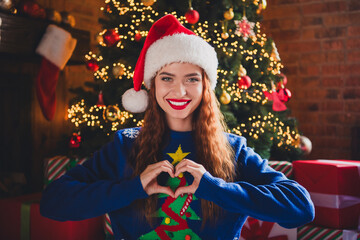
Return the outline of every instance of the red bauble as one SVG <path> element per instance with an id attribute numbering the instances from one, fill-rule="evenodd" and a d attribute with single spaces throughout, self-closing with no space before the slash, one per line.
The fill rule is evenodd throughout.
<path id="1" fill-rule="evenodd" d="M 239 78 L 238 81 L 239 88 L 244 89 L 246 89 L 250 87 L 252 82 L 249 76 L 243 76 Z"/>
<path id="2" fill-rule="evenodd" d="M 96 59 L 91 59 L 87 61 L 86 64 L 87 69 L 92 71 L 95 72 L 99 69 L 99 67 L 98 63 Z"/>
<path id="3" fill-rule="evenodd" d="M 290 99 L 292 95 L 290 90 L 286 88 L 282 88 L 282 89 L 277 90 L 278 95 L 280 100 L 283 102 L 288 102 Z"/>
<path id="4" fill-rule="evenodd" d="M 200 17 L 198 12 L 195 10 L 193 10 L 192 8 L 190 9 L 186 12 L 185 17 L 188 23 L 193 24 L 197 23 L 199 21 L 199 17 Z"/>
<path id="5" fill-rule="evenodd" d="M 46 13 L 45 9 L 40 6 L 40 5 L 33 1 L 23 1 L 20 6 L 20 10 L 24 13 L 32 17 L 37 18 L 46 18 Z"/>
<path id="6" fill-rule="evenodd" d="M 140 33 L 136 33 L 134 38 L 135 40 L 135 41 L 139 42 L 141 40 L 142 36 Z"/>
<path id="7" fill-rule="evenodd" d="M 113 29 L 110 29 L 106 31 L 103 36 L 104 42 L 106 45 L 111 47 L 112 46 L 116 44 L 120 41 L 121 38 L 119 34 Z"/>
<path id="8" fill-rule="evenodd" d="M 79 134 L 75 133 L 74 132 L 71 138 L 70 137 L 69 147 L 72 148 L 79 148 L 80 146 L 81 140 L 81 136 Z"/>

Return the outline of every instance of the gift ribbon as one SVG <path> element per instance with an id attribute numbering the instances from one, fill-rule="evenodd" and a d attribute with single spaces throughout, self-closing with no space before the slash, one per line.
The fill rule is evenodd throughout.
<path id="1" fill-rule="evenodd" d="M 315 206 L 328 208 L 339 209 L 350 207 L 355 205 L 360 204 L 360 197 L 346 195 L 326 194 L 310 192 L 310 195 L 313 202 Z M 360 230 L 360 218 L 359 216 L 358 225 L 358 230 Z"/>
<path id="2" fill-rule="evenodd" d="M 360 162 L 354 162 L 356 161 L 350 162 L 335 160 L 317 160 L 318 162 L 335 164 L 339 164 L 352 166 L 356 166 L 358 169 L 359 177 L 360 175 Z"/>
<path id="3" fill-rule="evenodd" d="M 311 192 L 310 194 L 313 201 L 316 206 L 339 209 L 353 206 L 359 204 L 360 204 L 360 197 L 345 195 L 323 194 L 317 193 L 313 193 Z M 360 176 L 360 162 L 353 161 L 351 162 L 336 160 L 325 160 L 321 159 L 316 161 L 323 163 L 337 164 L 353 166 L 357 167 L 359 176 Z M 359 215 L 358 225 L 358 229 L 360 232 L 360 217 Z"/>
<path id="4" fill-rule="evenodd" d="M 330 208 L 339 209 L 350 207 L 355 205 L 360 204 L 360 197 L 355 196 L 345 195 L 327 194 L 310 192 L 311 198 L 315 206 Z"/>
<path id="5" fill-rule="evenodd" d="M 31 204 L 34 202 L 23 202 L 21 206 L 21 240 L 30 240 L 30 216 Z"/>
<path id="6" fill-rule="evenodd" d="M 343 230 L 342 239 L 345 240 L 355 240 L 360 239 L 357 237 L 360 237 L 360 233 L 358 231 L 350 230 Z"/>
<path id="7" fill-rule="evenodd" d="M 267 222 L 263 221 L 260 227 L 259 220 L 252 218 L 249 217 L 247 221 L 249 226 L 250 227 L 244 226 L 241 233 L 241 237 L 242 237 L 246 240 L 266 240 L 264 239 L 271 240 L 288 240 L 288 237 L 285 235 L 270 237 L 268 236 L 272 229 L 275 223 L 271 222 Z"/>

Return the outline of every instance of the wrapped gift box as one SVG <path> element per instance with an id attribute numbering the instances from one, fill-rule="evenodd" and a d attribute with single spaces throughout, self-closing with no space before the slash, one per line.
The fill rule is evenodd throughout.
<path id="1" fill-rule="evenodd" d="M 332 160 L 300 160 L 293 162 L 295 180 L 302 185 L 309 191 L 315 206 L 315 218 L 312 224 L 337 229 L 353 229 L 358 228 L 360 212 L 360 161 Z"/>
<path id="2" fill-rule="evenodd" d="M 88 158 L 83 158 L 79 159 L 77 158 L 71 159 L 65 156 L 56 156 L 49 159 L 46 159 L 44 164 L 46 165 L 44 166 L 45 172 L 44 174 L 45 178 L 45 185 L 46 185 L 57 179 L 62 176 L 65 172 L 78 164 L 83 164 L 87 159 Z"/>
<path id="3" fill-rule="evenodd" d="M 44 168 L 45 170 L 44 177 L 45 175 L 45 185 L 47 185 L 53 181 L 59 178 L 63 175 L 70 169 L 78 164 L 82 164 L 89 158 L 83 158 L 79 159 L 77 158 L 71 159 L 66 156 L 56 156 L 49 159 L 46 159 Z M 113 239 L 113 233 L 111 225 L 111 222 L 108 214 L 105 214 L 103 218 L 104 230 L 106 237 L 107 240 Z"/>
<path id="4" fill-rule="evenodd" d="M 306 240 L 321 239 L 326 240 L 324 239 L 333 240 L 360 240 L 360 232 L 355 230 L 348 230 L 338 229 L 324 228 L 311 225 L 306 225 L 298 228 L 297 237 L 298 240 Z"/>
<path id="5" fill-rule="evenodd" d="M 270 239 L 279 240 L 296 240 L 297 236 L 297 230 L 296 228 L 288 229 L 282 227 L 276 223 L 271 222 L 267 222 L 258 220 L 251 217 L 248 217 L 243 227 L 241 232 L 241 236 L 238 240 L 253 240 L 262 239 L 266 240 L 267 239 L 272 240 Z"/>
<path id="6" fill-rule="evenodd" d="M 293 178 L 293 167 L 291 162 L 285 161 L 269 161 L 268 164 L 275 170 L 281 172 L 287 177 L 291 179 Z"/>
<path id="7" fill-rule="evenodd" d="M 6 199 L 0 199 L 0 239 L 13 240 L 45 240 L 49 239 L 54 240 L 85 240 L 100 240 L 105 238 L 103 228 L 103 217 L 99 217 L 80 221 L 66 221 L 62 222 L 49 219 L 40 215 L 39 206 L 39 202 L 41 198 L 41 193 Z"/>

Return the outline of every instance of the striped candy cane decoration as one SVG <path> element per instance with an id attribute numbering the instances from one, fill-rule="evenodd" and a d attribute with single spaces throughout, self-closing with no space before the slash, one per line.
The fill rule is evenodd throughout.
<path id="1" fill-rule="evenodd" d="M 105 214 L 105 219 L 104 217 L 105 225 L 105 234 L 108 235 L 114 235 L 113 232 L 111 225 L 111 223 L 110 218 L 108 214 Z"/>
<path id="2" fill-rule="evenodd" d="M 269 161 L 268 164 L 275 170 L 283 173 L 286 177 L 291 178 L 292 178 L 293 168 L 292 163 L 287 161 Z"/>
<path id="3" fill-rule="evenodd" d="M 327 240 L 342 240 L 343 231 L 341 230 L 336 229 L 332 229 L 316 227 L 310 225 L 306 225 L 298 228 L 298 240 L 312 240 L 316 239 Z"/>

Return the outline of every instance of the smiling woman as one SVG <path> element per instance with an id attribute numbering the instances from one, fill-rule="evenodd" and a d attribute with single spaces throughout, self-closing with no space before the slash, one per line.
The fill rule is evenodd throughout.
<path id="1" fill-rule="evenodd" d="M 145 111 L 144 123 L 141 128 L 124 129 L 117 132 L 114 140 L 105 146 L 86 162 L 71 169 L 62 177 L 50 184 L 44 192 L 40 208 L 42 215 L 59 220 L 78 220 L 109 213 L 114 234 L 116 239 L 239 239 L 242 226 L 248 216 L 267 221 L 276 222 L 285 227 L 296 227 L 312 220 L 314 216 L 314 208 L 307 191 L 296 182 L 288 179 L 281 173 L 268 166 L 267 162 L 246 145 L 246 141 L 243 137 L 226 133 L 226 129 L 214 91 L 217 79 L 217 58 L 214 49 L 204 40 L 182 26 L 174 16 L 168 15 L 154 23 L 146 39 L 134 72 L 134 88 L 127 91 L 123 97 L 123 105 L 130 111 L 138 112 Z M 144 83 L 149 92 L 140 89 Z"/>
<path id="2" fill-rule="evenodd" d="M 155 93 L 157 102 L 164 112 L 170 129 L 178 131 L 192 131 L 192 117 L 193 113 L 200 103 L 202 98 L 203 86 L 203 70 L 198 66 L 188 63 L 172 63 L 162 68 L 156 76 L 155 79 Z"/>

